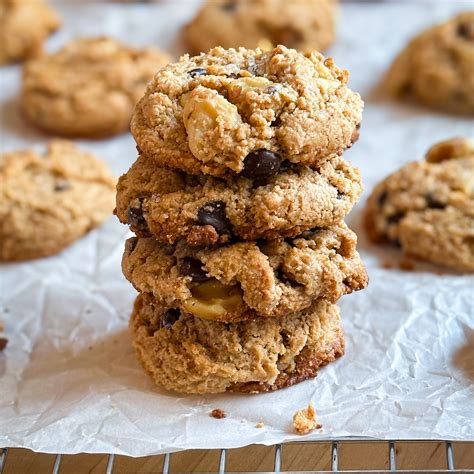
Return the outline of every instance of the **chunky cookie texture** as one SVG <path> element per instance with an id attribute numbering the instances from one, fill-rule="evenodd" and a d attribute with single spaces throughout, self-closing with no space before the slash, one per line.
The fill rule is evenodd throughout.
<path id="1" fill-rule="evenodd" d="M 117 188 L 117 202 L 116 213 L 121 222 L 128 224 L 138 236 L 153 236 L 166 243 L 174 243 L 183 238 L 190 245 L 204 246 L 227 242 L 235 237 L 246 240 L 273 239 L 282 236 L 293 237 L 315 227 L 326 227 L 340 221 L 350 210 L 359 197 L 362 191 L 359 170 L 338 156 L 322 164 L 316 171 L 304 166 L 291 166 L 264 180 L 247 178 L 239 176 L 223 179 L 206 176 L 197 176 L 156 166 L 153 161 L 142 155 L 138 159 L 127 173 L 120 178 Z"/>
<path id="2" fill-rule="evenodd" d="M 139 291 L 160 304 L 181 309 L 203 319 L 230 322 L 260 317 L 265 318 L 277 317 L 303 310 L 319 298 L 334 302 L 343 295 L 364 288 L 367 283 L 367 273 L 356 249 L 356 236 L 343 222 L 327 229 L 308 231 L 297 238 L 264 242 L 240 242 L 212 249 L 197 249 L 181 242 L 174 246 L 160 244 L 153 238 L 132 238 L 127 241 L 122 263 L 123 274 Z"/>
<path id="3" fill-rule="evenodd" d="M 0 154 L 0 261 L 25 260 L 48 256 L 59 252 L 110 216 L 113 210 L 115 181 L 106 166 L 89 153 L 79 150 L 72 143 L 58 140 L 51 142 L 45 154 L 41 156 L 31 149 Z"/>
<path id="4" fill-rule="evenodd" d="M 49 35 L 60 27 L 61 22 L 56 12 L 41 0 L 2 0 L 0 3 L 0 65 L 23 60 L 38 56 L 43 51 L 43 44 Z"/>
<path id="5" fill-rule="evenodd" d="M 130 323 L 134 345 L 140 362 L 156 384 L 166 389 L 184 393 L 217 393 L 229 391 L 246 392 L 260 392 L 277 390 L 316 376 L 318 369 L 342 355 L 344 351 L 344 341 L 338 307 L 324 301 L 318 302 L 301 313 L 268 320 L 257 319 L 228 325 L 200 319 L 179 311 L 173 314 L 170 324 L 167 307 L 147 305 L 142 295 L 137 297 Z"/>
<path id="6" fill-rule="evenodd" d="M 265 45 L 272 47 L 280 44 L 303 51 L 314 50 L 323 51 L 334 41 L 335 31 L 336 1 L 330 0 L 259 0 L 255 1 L 241 0 L 207 0 L 196 16 L 184 29 L 184 37 L 191 53 L 196 54 L 207 51 L 213 47 L 235 48 L 239 47 L 254 48 Z"/>
<path id="7" fill-rule="evenodd" d="M 165 67 L 156 74 L 136 108 L 132 119 L 131 130 L 142 153 L 162 166 L 177 168 L 195 174 L 203 173 L 218 176 L 240 173 L 253 179 L 265 179 L 277 173 L 282 165 L 287 162 L 316 167 L 335 154 L 341 154 L 357 139 L 363 104 L 359 95 L 347 88 L 348 72 L 338 68 L 330 58 L 326 59 L 317 52 L 302 54 L 281 45 L 270 51 L 214 48 L 209 53 L 194 57 L 183 56 L 179 62 Z"/>
<path id="8" fill-rule="evenodd" d="M 425 31 L 410 41 L 394 62 L 385 80 L 385 86 L 390 93 L 400 96 L 411 96 L 424 105 L 454 113 L 474 115 L 474 11 L 463 13 L 442 24 L 437 25 Z"/>
<path id="9" fill-rule="evenodd" d="M 33 124 L 46 131 L 64 136 L 83 137 L 99 137 L 124 132 L 128 129 L 133 108 L 145 90 L 147 82 L 151 80 L 156 70 L 165 65 L 169 59 L 167 55 L 155 49 L 132 49 L 110 38 L 75 39 L 57 53 L 43 56 L 30 62 L 25 66 L 23 75 L 22 106 L 25 115 Z"/>
<path id="10" fill-rule="evenodd" d="M 372 240 L 379 242 L 387 241 L 401 248 L 408 255 L 449 267 L 461 271 L 474 271 L 474 141 L 458 138 L 437 144 L 428 151 L 425 161 L 409 163 L 388 177 L 375 188 L 367 203 L 365 220 L 368 233 Z"/>

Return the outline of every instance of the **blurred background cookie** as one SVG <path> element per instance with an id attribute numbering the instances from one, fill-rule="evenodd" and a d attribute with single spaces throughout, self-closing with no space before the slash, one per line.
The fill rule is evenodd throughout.
<path id="1" fill-rule="evenodd" d="M 41 53 L 43 48 L 43 44 L 49 35 L 60 27 L 61 22 L 56 12 L 41 0 L 0 0 L 0 65 L 23 60 L 34 57 Z"/>
<path id="2" fill-rule="evenodd" d="M 133 107 L 144 92 L 146 85 L 152 78 L 155 72 L 169 61 L 168 55 L 154 48 L 136 49 L 130 48 L 111 38 L 102 37 L 98 38 L 80 39 L 72 41 L 55 54 L 46 55 L 26 63 L 23 74 L 22 109 L 27 118 L 40 129 L 62 136 L 79 137 L 100 137 L 125 132 L 128 128 Z"/>

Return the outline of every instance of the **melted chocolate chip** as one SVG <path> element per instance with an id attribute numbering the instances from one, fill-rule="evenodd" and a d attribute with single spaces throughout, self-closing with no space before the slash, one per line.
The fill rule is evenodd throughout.
<path id="1" fill-rule="evenodd" d="M 228 234 L 232 234 L 232 225 L 226 215 L 226 204 L 222 201 L 213 201 L 206 204 L 198 210 L 197 218 L 199 225 L 211 225 L 219 235 Z"/>
<path id="2" fill-rule="evenodd" d="M 385 190 L 380 193 L 377 199 L 377 202 L 379 206 L 383 206 L 386 201 L 388 197 L 388 192 Z"/>
<path id="3" fill-rule="evenodd" d="M 401 211 L 399 212 L 398 212 L 389 216 L 388 216 L 387 220 L 389 224 L 393 224 L 397 223 L 404 217 L 405 213 Z"/>
<path id="4" fill-rule="evenodd" d="M 200 76 L 204 76 L 208 74 L 206 68 L 195 68 L 195 69 L 188 71 L 188 75 L 192 78 L 194 78 Z"/>
<path id="5" fill-rule="evenodd" d="M 148 230 L 147 223 L 143 215 L 142 202 L 144 201 L 141 199 L 134 200 L 134 204 L 129 206 L 127 213 L 127 222 L 132 228 L 132 230 L 143 230 L 141 231 Z"/>
<path id="6" fill-rule="evenodd" d="M 437 199 L 435 195 L 431 193 L 430 193 L 425 196 L 426 202 L 428 207 L 432 209 L 444 209 L 446 206 L 446 204 Z"/>
<path id="7" fill-rule="evenodd" d="M 255 180 L 256 184 L 259 185 L 263 184 L 271 177 L 277 174 L 280 168 L 283 158 L 277 153 L 264 149 L 259 149 L 248 154 L 244 161 L 244 168 L 241 174 L 246 177 Z"/>
<path id="8" fill-rule="evenodd" d="M 186 276 L 190 276 L 194 282 L 201 282 L 208 281 L 210 278 L 205 271 L 202 266 L 202 262 L 200 260 L 190 257 L 186 257 L 181 260 L 180 265 L 180 270 L 182 274 Z"/>
<path id="9" fill-rule="evenodd" d="M 56 192 L 62 192 L 67 190 L 71 188 L 71 184 L 66 180 L 60 180 L 55 183 L 54 190 Z"/>
<path id="10" fill-rule="evenodd" d="M 175 308 L 171 308 L 166 311 L 161 317 L 160 324 L 162 328 L 171 328 L 175 322 L 179 320 L 180 316 L 181 313 L 179 309 Z"/>

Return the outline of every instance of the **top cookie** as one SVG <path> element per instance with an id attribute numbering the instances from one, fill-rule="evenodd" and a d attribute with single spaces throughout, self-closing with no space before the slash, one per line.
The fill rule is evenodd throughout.
<path id="1" fill-rule="evenodd" d="M 463 13 L 448 21 L 430 28 L 411 40 L 392 65 L 387 75 L 385 84 L 389 92 L 396 95 L 407 95 L 412 96 L 419 102 L 431 107 L 459 114 L 474 114 L 474 11 Z"/>
<path id="2" fill-rule="evenodd" d="M 190 50 L 194 55 L 207 51 L 216 46 L 221 46 L 225 48 L 236 48 L 240 47 L 253 48 L 267 44 L 271 47 L 280 44 L 303 51 L 314 50 L 324 51 L 334 41 L 335 33 L 335 20 L 336 0 L 256 0 L 252 1 L 244 0 L 208 0 L 202 7 L 195 18 L 184 28 L 184 36 Z"/>
<path id="3" fill-rule="evenodd" d="M 14 261 L 25 260 L 52 255 L 62 250 L 111 215 L 114 204 L 115 181 L 105 164 L 90 154 L 77 149 L 73 143 L 58 140 L 51 142 L 43 157 L 32 150 L 23 150 L 0 154 L 0 261 Z"/>
<path id="4" fill-rule="evenodd" d="M 366 214 L 366 224 L 369 235 L 374 241 L 389 241 L 399 246 L 409 255 L 459 270 L 474 271 L 474 142 L 462 139 L 454 139 L 436 145 L 430 149 L 426 157 L 426 161 L 409 163 L 388 177 L 375 188 L 367 203 Z"/>
<path id="5" fill-rule="evenodd" d="M 134 106 L 142 94 L 148 81 L 152 78 L 155 71 L 168 62 L 168 56 L 155 49 L 135 49 L 129 48 L 112 39 L 111 38 L 79 39 L 71 42 L 57 53 L 41 57 L 26 64 L 23 76 L 22 105 L 25 114 L 29 120 L 42 129 L 63 136 L 99 137 L 126 131 L 129 127 L 130 117 Z"/>
<path id="6" fill-rule="evenodd" d="M 202 173 L 217 176 L 240 172 L 251 178 L 263 160 L 272 161 L 271 172 L 276 172 L 284 160 L 315 167 L 333 154 L 341 154 L 357 138 L 363 104 L 359 95 L 347 88 L 348 72 L 340 69 L 329 59 L 316 52 L 302 54 L 281 45 L 270 51 L 215 48 L 208 53 L 195 57 L 183 56 L 179 62 L 167 66 L 158 72 L 148 87 L 145 95 L 138 103 L 132 118 L 131 129 L 141 152 L 161 164 L 197 174 Z"/>
<path id="7" fill-rule="evenodd" d="M 55 11 L 53 10 L 41 0 L 2 0 L 0 3 L 0 64 L 5 64 L 34 57 L 41 53 L 44 42 L 50 34 L 59 28 L 61 23 L 59 18 Z"/>

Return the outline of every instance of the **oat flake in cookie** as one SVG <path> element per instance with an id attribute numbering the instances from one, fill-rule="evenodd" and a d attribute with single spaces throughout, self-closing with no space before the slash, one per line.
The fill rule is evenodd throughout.
<path id="1" fill-rule="evenodd" d="M 319 368 L 335 360 L 344 353 L 344 340 L 338 307 L 322 300 L 301 313 L 268 320 L 257 319 L 233 324 L 226 324 L 203 320 L 173 309 L 170 322 L 170 310 L 165 307 L 148 305 L 141 294 L 136 300 L 130 323 L 134 346 L 141 364 L 157 385 L 169 390 L 184 393 L 217 393 L 229 391 L 256 393 L 277 390 L 316 376 Z"/>
<path id="2" fill-rule="evenodd" d="M 399 247 L 410 256 L 425 260 L 461 271 L 474 272 L 474 141 L 461 138 L 457 138 L 434 145 L 428 152 L 424 161 L 409 163 L 377 185 L 367 202 L 365 221 L 369 236 L 376 242 L 389 242 Z"/>
<path id="3" fill-rule="evenodd" d="M 419 102 L 431 107 L 454 113 L 474 115 L 474 11 L 463 13 L 444 23 L 435 26 L 423 32 L 412 40 L 408 44 L 395 60 L 386 77 L 384 86 L 390 93 L 401 96 L 412 96 Z"/>
<path id="4" fill-rule="evenodd" d="M 363 104 L 359 95 L 347 88 L 348 72 L 338 68 L 330 58 L 326 59 L 317 52 L 303 54 L 279 45 L 271 51 L 215 48 L 208 53 L 195 57 L 183 56 L 178 63 L 168 65 L 158 72 L 135 109 L 131 124 L 132 133 L 142 153 L 159 164 L 197 174 L 201 173 L 217 176 L 239 173 L 252 178 L 259 172 L 258 165 L 263 161 L 274 174 L 286 162 L 316 167 L 335 154 L 342 154 L 357 138 Z"/>
<path id="5" fill-rule="evenodd" d="M 325 299 L 334 303 L 342 296 L 364 288 L 367 284 L 367 274 L 356 248 L 356 235 L 342 222 L 337 225 L 324 229 L 308 231 L 293 239 L 281 239 L 265 242 L 239 242 L 221 247 L 206 249 L 197 249 L 180 242 L 176 245 L 164 245 L 151 238 L 132 238 L 127 241 L 122 263 L 123 273 L 136 289 L 161 305 L 178 308 L 204 319 L 227 322 L 231 322 L 259 317 L 268 319 L 300 311 L 308 307 L 317 299 Z"/>
<path id="6" fill-rule="evenodd" d="M 31 149 L 4 153 L 0 155 L 0 261 L 15 261 L 32 259 L 52 255 L 59 252 L 89 231 L 100 224 L 111 215 L 114 203 L 115 179 L 110 173 L 106 165 L 87 152 L 79 150 L 73 143 L 56 140 L 50 143 L 46 153 L 40 155 Z"/>
<path id="7" fill-rule="evenodd" d="M 141 236 L 154 236 L 164 243 L 174 243 L 183 238 L 191 245 L 204 246 L 229 242 L 233 238 L 248 240 L 293 237 L 313 228 L 333 225 L 346 216 L 362 192 L 359 170 L 348 162 L 337 156 L 325 162 L 316 171 L 304 166 L 294 166 L 280 170 L 278 174 L 258 181 L 241 176 L 224 179 L 207 176 L 190 175 L 179 171 L 159 167 L 152 161 L 142 154 L 127 173 L 120 178 L 117 188 L 117 215 L 122 222 L 130 225 L 132 231 Z"/>
<path id="8" fill-rule="evenodd" d="M 133 107 L 145 90 L 147 82 L 151 80 L 155 72 L 169 61 L 169 56 L 153 48 L 139 49 L 132 49 L 111 38 L 100 37 L 75 40 L 67 44 L 57 53 L 43 56 L 26 64 L 23 73 L 23 83 L 21 100 L 23 112 L 32 123 L 41 129 L 61 136 L 76 137 L 101 137 L 124 132 L 128 130 Z"/>
<path id="9" fill-rule="evenodd" d="M 199 11 L 195 18 L 184 28 L 184 37 L 191 53 L 196 54 L 207 51 L 213 47 L 235 48 L 239 47 L 254 48 L 267 44 L 271 47 L 280 44 L 302 51 L 316 50 L 323 51 L 334 41 L 335 33 L 336 0 L 207 0 Z"/>

